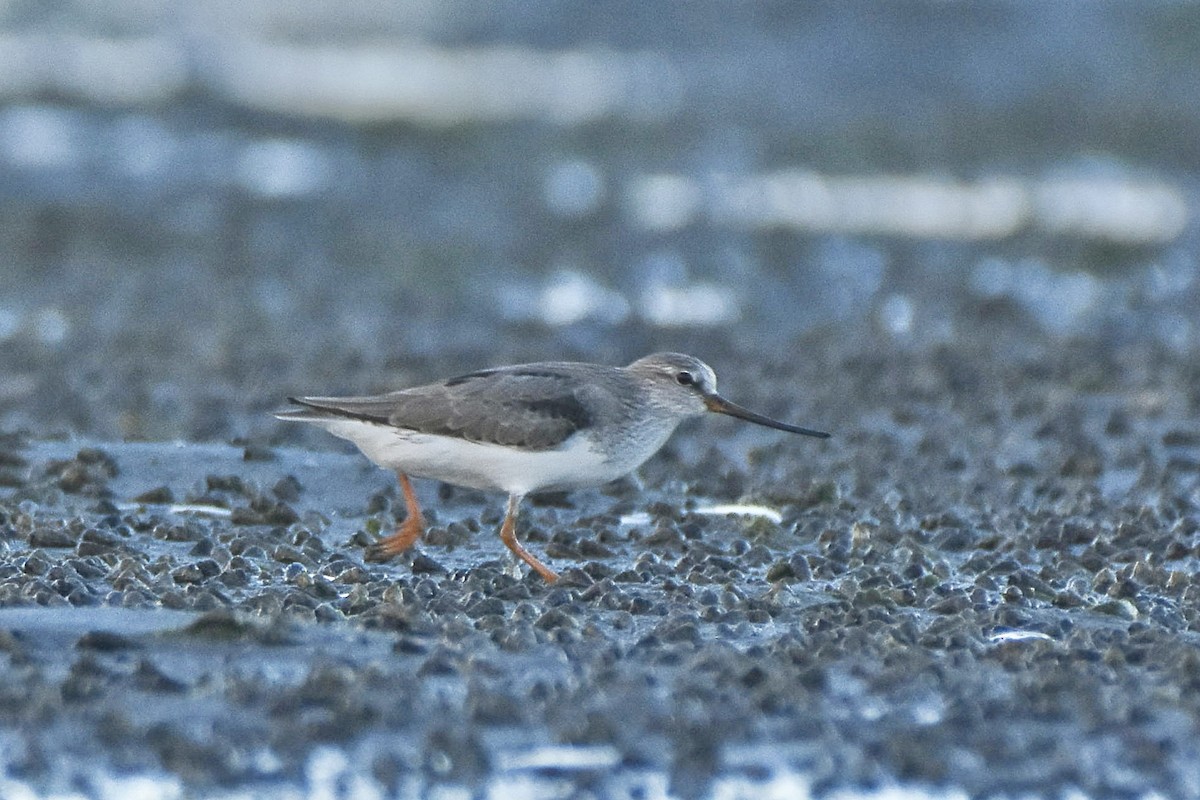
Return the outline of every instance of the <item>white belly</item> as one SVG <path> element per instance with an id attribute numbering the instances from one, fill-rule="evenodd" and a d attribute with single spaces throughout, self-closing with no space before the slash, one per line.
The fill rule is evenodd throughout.
<path id="1" fill-rule="evenodd" d="M 561 449 L 530 451 L 436 435 L 424 434 L 384 425 L 348 419 L 312 420 L 334 435 L 352 442 L 371 460 L 380 466 L 413 476 L 434 479 L 457 485 L 484 490 L 501 490 L 511 494 L 524 494 L 546 489 L 566 489 L 600 485 L 616 479 L 634 467 L 611 462 L 593 449 L 586 436 L 576 435 Z"/>

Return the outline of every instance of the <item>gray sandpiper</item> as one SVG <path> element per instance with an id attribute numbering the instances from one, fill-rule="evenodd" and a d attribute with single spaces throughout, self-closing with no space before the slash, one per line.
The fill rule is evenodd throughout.
<path id="1" fill-rule="evenodd" d="M 559 576 L 522 546 L 514 533 L 519 504 L 526 493 L 597 486 L 629 474 L 659 450 L 681 421 L 713 411 L 786 432 L 822 438 L 830 434 L 773 420 L 718 396 L 714 371 L 698 358 L 678 353 L 657 353 L 637 360 L 625 367 L 573 362 L 541 362 L 485 369 L 435 383 L 375 396 L 351 397 L 289 397 L 299 408 L 276 412 L 278 419 L 313 423 L 355 444 L 373 463 L 396 472 L 408 512 L 394 533 L 375 544 L 370 555 L 387 558 L 407 550 L 424 533 L 425 525 L 409 476 L 433 479 L 464 487 L 507 492 L 509 501 L 499 535 L 506 546 L 550 583 Z"/>

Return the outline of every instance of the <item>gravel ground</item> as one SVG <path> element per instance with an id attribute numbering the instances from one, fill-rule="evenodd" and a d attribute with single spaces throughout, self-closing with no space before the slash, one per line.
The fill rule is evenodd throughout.
<path id="1" fill-rule="evenodd" d="M 531 502 L 520 533 L 565 576 L 552 588 L 518 569 L 495 536 L 503 498 L 432 485 L 420 487 L 434 522 L 426 542 L 393 565 L 363 562 L 363 546 L 392 525 L 397 496 L 388 476 L 357 456 L 266 445 L 130 444 L 5 440 L 3 510 L 3 725 L 20 745 L 6 749 L 7 773 L 38 787 L 102 787 L 99 776 L 146 771 L 196 791 L 311 789 L 331 769 L 342 786 L 406 796 L 452 785 L 618 796 L 698 796 L 714 781 L 764 791 L 786 775 L 803 776 L 812 790 L 913 785 L 939 792 L 1189 796 L 1200 790 L 1196 673 L 1200 662 L 1197 491 L 1200 463 L 1195 366 L 1147 348 L 1046 350 L 1033 344 L 1025 361 L 1000 367 L 984 353 L 947 348 L 919 357 L 848 350 L 836 357 L 837 375 L 806 393 L 815 409 L 834 408 L 836 439 L 820 444 L 736 429 L 734 423 L 692 424 L 643 472 L 641 488 L 630 482 Z M 736 501 L 771 508 L 781 519 L 707 511 Z M 810 344 L 829 354 L 840 346 L 833 336 Z M 1140 366 L 1113 370 L 1113 358 Z"/>

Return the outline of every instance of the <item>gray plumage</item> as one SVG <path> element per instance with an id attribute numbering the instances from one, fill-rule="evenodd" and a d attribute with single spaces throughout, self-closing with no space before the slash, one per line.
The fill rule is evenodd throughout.
<path id="1" fill-rule="evenodd" d="M 792 433 L 823 437 L 827 434 L 778 422 L 731 403 L 718 395 L 713 369 L 692 356 L 660 352 L 623 367 L 571 362 L 541 362 L 476 371 L 435 383 L 376 396 L 290 398 L 299 408 L 276 413 L 281 420 L 312 422 L 356 444 L 373 462 L 396 471 L 408 513 L 394 535 L 382 539 L 371 552 L 384 558 L 409 549 L 425 526 L 408 475 L 432 478 L 459 485 L 507 492 L 510 500 L 500 534 L 507 547 L 550 582 L 558 576 L 520 545 L 514 533 L 520 499 L 529 492 L 600 485 L 630 472 L 656 453 L 682 420 L 712 411 Z"/>
<path id="2" fill-rule="evenodd" d="M 294 397 L 289 400 L 306 408 L 277 413 L 280 419 L 315 422 L 333 417 L 349 418 L 411 431 L 535 451 L 558 448 L 580 432 L 591 434 L 601 449 L 620 449 L 627 438 L 666 436 L 685 418 L 713 410 L 791 432 L 825 438 L 828 434 L 776 422 L 726 402 L 716 394 L 716 378 L 711 368 L 695 357 L 676 353 L 660 353 L 645 357 L 623 368 L 582 362 L 539 362 L 480 370 L 434 383 L 374 396 L 348 397 Z"/>
<path id="3" fill-rule="evenodd" d="M 558 447 L 577 433 L 591 429 L 601 415 L 600 425 L 625 420 L 644 393 L 619 368 L 566 362 L 543 362 L 477 371 L 435 383 L 376 396 L 288 398 L 309 410 L 302 412 L 288 412 L 288 418 L 312 421 L 334 415 L 420 432 L 531 450 L 543 450 Z"/>

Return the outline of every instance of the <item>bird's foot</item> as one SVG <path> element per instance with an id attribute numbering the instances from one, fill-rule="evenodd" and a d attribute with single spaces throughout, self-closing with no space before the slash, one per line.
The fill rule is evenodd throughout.
<path id="1" fill-rule="evenodd" d="M 547 583 L 555 583 L 560 576 L 524 548 L 517 539 L 515 533 L 515 526 L 520 496 L 510 496 L 506 515 L 500 531 L 501 539 L 510 551 L 536 571 Z"/>
<path id="2" fill-rule="evenodd" d="M 423 535 L 425 528 L 424 519 L 419 515 L 406 517 L 393 534 L 383 538 L 367 548 L 365 556 L 368 561 L 386 561 L 406 551 Z"/>

